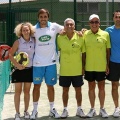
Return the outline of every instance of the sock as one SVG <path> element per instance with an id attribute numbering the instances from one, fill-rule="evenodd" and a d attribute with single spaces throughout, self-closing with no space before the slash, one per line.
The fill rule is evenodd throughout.
<path id="1" fill-rule="evenodd" d="M 78 109 L 81 109 L 81 106 L 78 106 Z"/>
<path id="2" fill-rule="evenodd" d="M 50 104 L 50 109 L 51 111 L 54 107 L 54 102 L 49 102 Z"/>
<path id="3" fill-rule="evenodd" d="M 119 107 L 117 107 L 114 109 L 119 110 Z"/>
<path id="4" fill-rule="evenodd" d="M 66 110 L 68 110 L 68 108 L 66 107 L 63 108 Z"/>
<path id="5" fill-rule="evenodd" d="M 33 102 L 33 107 L 34 107 L 33 111 L 37 111 L 38 106 L 38 102 Z"/>

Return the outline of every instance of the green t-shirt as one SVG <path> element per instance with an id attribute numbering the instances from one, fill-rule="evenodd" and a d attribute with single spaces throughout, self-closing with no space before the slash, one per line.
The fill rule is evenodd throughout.
<path id="1" fill-rule="evenodd" d="M 71 40 L 68 40 L 70 39 L 66 36 L 68 35 L 59 35 L 57 39 L 57 45 L 58 49 L 60 52 L 60 75 L 63 76 L 73 76 L 82 75 L 82 53 L 86 52 L 85 51 L 85 49 L 83 37 L 79 37 L 75 32 Z"/>
<path id="2" fill-rule="evenodd" d="M 86 51 L 86 59 L 85 70 L 88 71 L 95 71 L 102 72 L 106 70 L 107 58 L 106 53 L 106 49 L 111 47 L 110 42 L 110 38 L 108 33 L 107 32 L 100 29 L 99 29 L 97 33 L 96 34 L 92 33 L 92 31 L 91 30 L 87 30 L 84 34 L 85 47 Z"/>

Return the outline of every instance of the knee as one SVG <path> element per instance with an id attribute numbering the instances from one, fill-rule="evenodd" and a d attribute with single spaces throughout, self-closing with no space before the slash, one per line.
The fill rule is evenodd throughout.
<path id="1" fill-rule="evenodd" d="M 70 88 L 64 87 L 63 89 L 63 93 L 66 94 L 68 93 L 69 89 Z"/>
<path id="2" fill-rule="evenodd" d="M 38 91 L 40 89 L 40 85 L 35 84 L 33 89 L 34 91 Z"/>
<path id="3" fill-rule="evenodd" d="M 95 86 L 93 85 L 89 85 L 89 91 L 94 91 L 95 90 Z"/>
<path id="4" fill-rule="evenodd" d="M 21 95 L 21 91 L 15 91 L 15 95 Z"/>
<path id="5" fill-rule="evenodd" d="M 118 88 L 119 83 L 113 82 L 112 83 L 112 90 L 117 90 Z"/>
<path id="6" fill-rule="evenodd" d="M 54 91 L 54 87 L 49 85 L 47 85 L 48 90 L 50 91 Z"/>
<path id="7" fill-rule="evenodd" d="M 24 94 L 27 95 L 31 94 L 30 93 L 30 90 L 24 90 Z"/>

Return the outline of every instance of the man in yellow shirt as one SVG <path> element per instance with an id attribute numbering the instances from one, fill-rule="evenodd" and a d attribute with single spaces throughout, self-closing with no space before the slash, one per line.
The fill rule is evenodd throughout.
<path id="1" fill-rule="evenodd" d="M 85 67 L 85 78 L 88 82 L 89 90 L 88 89 L 89 98 L 91 106 L 91 108 L 88 114 L 87 113 L 87 117 L 94 117 L 92 116 L 96 115 L 95 106 L 95 94 L 96 80 L 98 84 L 98 88 L 99 92 L 98 94 L 100 103 L 100 115 L 103 117 L 108 117 L 108 115 L 104 108 L 105 92 L 105 84 L 106 74 L 110 73 L 109 72 L 108 63 L 109 65 L 110 47 L 110 40 L 109 35 L 108 33 L 104 31 L 99 28 L 100 26 L 100 19 L 98 15 L 94 14 L 92 14 L 89 18 L 89 22 L 90 30 L 85 31 L 84 35 L 85 45 L 86 52 Z"/>
<path id="2" fill-rule="evenodd" d="M 63 112 L 61 116 L 61 118 L 66 118 L 68 116 L 68 112 L 67 108 L 69 95 L 68 95 L 70 84 L 71 86 L 71 83 L 74 88 L 76 93 L 77 109 L 76 115 L 80 117 L 85 117 L 85 115 L 81 107 L 82 101 L 82 97 L 81 88 L 84 83 L 83 84 L 82 71 L 82 56 L 83 56 L 85 52 L 85 48 L 83 38 L 81 37 L 74 31 L 75 27 L 75 23 L 73 19 L 69 18 L 67 18 L 64 22 L 64 28 L 66 32 L 66 34 L 64 35 L 59 35 L 57 39 L 58 50 L 60 51 L 60 70 L 59 85 L 63 87 L 63 95 L 62 93 L 63 99 L 63 103 L 64 107 Z"/>

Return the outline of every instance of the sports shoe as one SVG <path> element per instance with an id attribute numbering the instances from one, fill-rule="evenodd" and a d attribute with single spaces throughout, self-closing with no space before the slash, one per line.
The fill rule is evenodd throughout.
<path id="1" fill-rule="evenodd" d="M 67 118 L 68 116 L 68 111 L 65 109 L 64 108 L 61 116 L 61 118 Z"/>
<path id="2" fill-rule="evenodd" d="M 25 112 L 24 110 L 24 117 L 25 119 L 29 119 L 30 117 L 29 113 L 27 111 Z"/>
<path id="3" fill-rule="evenodd" d="M 30 118 L 32 120 L 35 120 L 37 118 L 38 112 L 36 111 L 32 111 L 32 115 L 31 113 Z"/>
<path id="4" fill-rule="evenodd" d="M 20 115 L 21 114 L 17 113 L 15 115 L 15 120 L 21 120 Z"/>
<path id="5" fill-rule="evenodd" d="M 57 112 L 55 108 L 51 109 L 53 110 L 50 110 L 49 116 L 56 118 L 60 118 L 60 116 Z"/>
<path id="6" fill-rule="evenodd" d="M 93 110 L 92 107 L 89 112 L 86 116 L 87 117 L 92 118 L 90 117 L 96 116 L 96 112 L 94 108 Z"/>
<path id="7" fill-rule="evenodd" d="M 78 108 L 77 111 L 76 116 L 82 117 L 82 118 L 86 117 L 83 111 L 83 110 Z"/>
<path id="8" fill-rule="evenodd" d="M 120 115 L 120 109 L 119 108 L 115 108 L 115 110 L 113 114 L 113 117 L 118 118 Z"/>
<path id="9" fill-rule="evenodd" d="M 105 109 L 103 108 L 101 108 L 100 111 L 99 115 L 103 117 L 104 118 L 108 118 L 108 115 Z"/>

